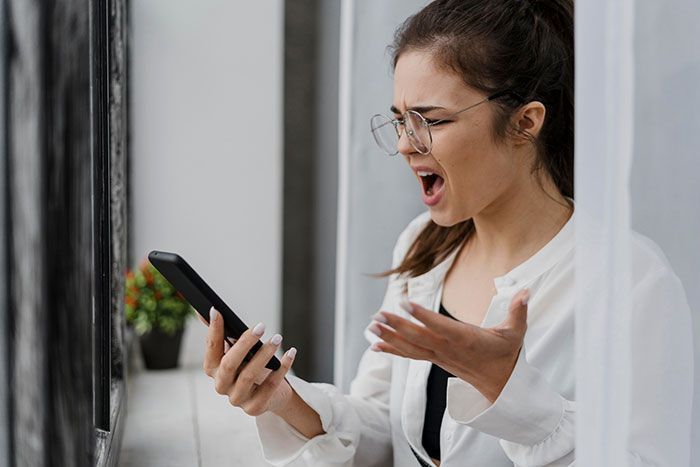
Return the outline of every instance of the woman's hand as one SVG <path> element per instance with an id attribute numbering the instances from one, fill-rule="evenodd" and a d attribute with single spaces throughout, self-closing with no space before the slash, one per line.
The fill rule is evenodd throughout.
<path id="1" fill-rule="evenodd" d="M 529 298 L 529 291 L 523 290 L 516 295 L 511 302 L 508 316 L 499 326 L 486 329 L 441 315 L 413 303 L 403 303 L 401 307 L 426 326 L 421 326 L 392 313 L 379 312 L 372 318 L 379 323 L 372 324 L 369 329 L 384 341 L 375 343 L 371 349 L 417 360 L 428 360 L 456 376 L 471 384 L 492 403 L 497 399 L 513 371 L 522 345 L 526 329 L 527 305 Z"/>
<path id="2" fill-rule="evenodd" d="M 260 324 L 252 329 L 247 329 L 232 346 L 224 343 L 224 325 L 219 312 L 212 308 L 210 312 L 210 322 L 206 340 L 204 367 L 206 374 L 215 380 L 215 389 L 219 394 L 227 395 L 231 404 L 242 409 L 248 414 L 254 416 L 260 415 L 268 411 L 276 412 L 285 410 L 288 403 L 292 397 L 293 391 L 288 382 L 284 379 L 293 362 L 296 352 L 294 348 L 289 349 L 282 359 L 280 368 L 274 371 L 269 370 L 265 366 L 281 344 L 281 335 L 275 335 L 259 349 L 248 363 L 244 363 L 244 359 L 250 350 L 264 333 L 264 326 Z"/>

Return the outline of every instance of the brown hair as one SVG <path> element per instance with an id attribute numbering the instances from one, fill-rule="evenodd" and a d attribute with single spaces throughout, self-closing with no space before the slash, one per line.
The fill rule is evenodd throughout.
<path id="1" fill-rule="evenodd" d="M 495 106 L 492 137 L 495 142 L 503 141 L 509 132 L 527 137 L 535 147 L 536 158 L 532 170 L 542 188 L 541 173 L 549 175 L 562 196 L 573 198 L 574 134 L 574 79 L 573 0 L 436 0 L 408 19 L 397 29 L 392 47 L 394 68 L 402 53 L 411 50 L 424 50 L 432 52 L 439 63 L 461 76 L 466 84 L 489 95 L 506 90 L 514 91 L 528 101 L 540 101 L 547 107 L 545 120 L 537 137 L 513 127 L 509 119 L 521 103 L 511 98 L 500 98 L 492 101 Z M 380 276 L 405 273 L 412 277 L 424 274 L 442 261 L 469 238 L 474 231 L 473 219 L 469 219 L 449 227 L 438 226 L 431 219 L 414 241 L 400 265 Z"/>

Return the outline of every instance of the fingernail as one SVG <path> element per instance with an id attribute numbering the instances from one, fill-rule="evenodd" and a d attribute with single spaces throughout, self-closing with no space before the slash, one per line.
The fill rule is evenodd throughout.
<path id="1" fill-rule="evenodd" d="M 255 335 L 259 337 L 263 335 L 265 330 L 265 325 L 262 323 L 258 323 L 254 328 L 252 332 Z"/>
<path id="2" fill-rule="evenodd" d="M 378 326 L 373 324 L 369 327 L 369 331 L 378 336 L 381 336 L 381 330 Z"/>
<path id="3" fill-rule="evenodd" d="M 282 340 L 282 336 L 280 334 L 276 334 L 271 338 L 270 342 L 275 346 L 277 346 L 280 344 Z"/>
<path id="4" fill-rule="evenodd" d="M 377 321 L 378 322 L 386 324 L 387 322 L 387 318 L 381 313 L 377 313 L 373 316 L 373 320 Z"/>
<path id="5" fill-rule="evenodd" d="M 401 308 L 405 310 L 407 313 L 412 314 L 414 313 L 414 309 L 410 302 L 403 302 L 401 303 L 400 304 Z"/>
<path id="6" fill-rule="evenodd" d="M 220 315 L 218 311 L 212 306 L 210 309 L 209 314 L 210 320 L 211 322 L 215 322 L 218 318 Z"/>
<path id="7" fill-rule="evenodd" d="M 369 349 L 375 352 L 379 352 L 382 350 L 379 347 L 378 343 L 374 343 Z"/>
<path id="8" fill-rule="evenodd" d="M 289 349 L 287 353 L 287 358 L 291 359 L 295 359 L 294 358 L 297 352 L 297 348 L 293 347 Z"/>
<path id="9" fill-rule="evenodd" d="M 521 298 L 521 302 L 522 306 L 526 306 L 528 303 L 530 298 L 530 294 L 528 290 Z"/>

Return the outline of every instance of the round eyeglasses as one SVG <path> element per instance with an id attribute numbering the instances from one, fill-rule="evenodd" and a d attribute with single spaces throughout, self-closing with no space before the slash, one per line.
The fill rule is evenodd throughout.
<path id="1" fill-rule="evenodd" d="M 507 90 L 495 94 L 437 121 L 428 121 L 418 112 L 414 110 L 407 110 L 399 120 L 382 114 L 375 114 L 370 121 L 371 131 L 375 141 L 382 150 L 392 156 L 398 154 L 398 142 L 405 129 L 410 145 L 419 153 L 425 155 L 431 153 L 433 140 L 430 127 L 443 122 L 463 112 L 486 102 L 505 96 L 513 97 L 522 105 L 526 100 L 514 91 Z"/>

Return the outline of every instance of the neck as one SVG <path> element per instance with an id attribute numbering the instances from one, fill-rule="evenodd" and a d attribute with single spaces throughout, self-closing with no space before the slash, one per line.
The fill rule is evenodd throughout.
<path id="1" fill-rule="evenodd" d="M 514 187 L 511 192 L 505 193 L 473 217 L 476 232 L 470 240 L 468 248 L 471 259 L 483 260 L 485 267 L 497 276 L 503 275 L 526 260 L 544 246 L 557 234 L 570 218 L 573 212 L 567 201 L 552 184 L 546 186 L 544 191 L 537 185 L 528 180 L 523 188 Z"/>

